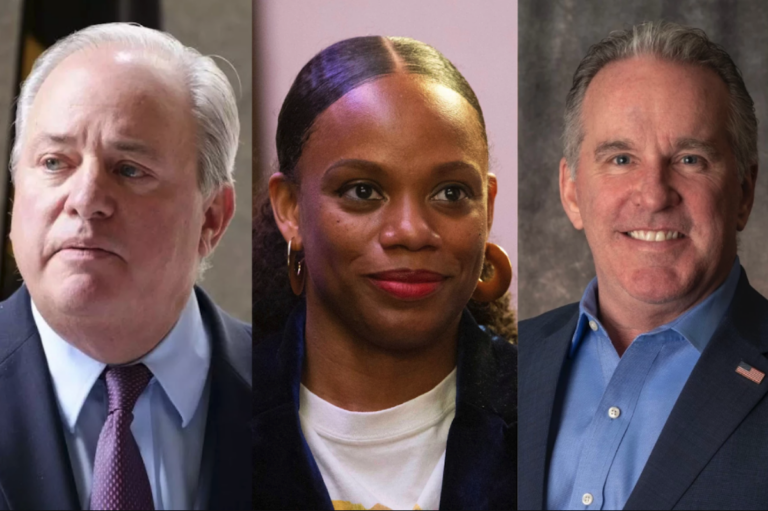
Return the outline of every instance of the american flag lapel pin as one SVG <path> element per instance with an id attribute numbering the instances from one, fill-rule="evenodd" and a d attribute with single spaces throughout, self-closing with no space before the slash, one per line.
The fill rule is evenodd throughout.
<path id="1" fill-rule="evenodd" d="M 757 384 L 761 383 L 765 376 L 765 373 L 758 370 L 749 365 L 742 361 L 737 368 L 735 372 L 751 381 Z"/>

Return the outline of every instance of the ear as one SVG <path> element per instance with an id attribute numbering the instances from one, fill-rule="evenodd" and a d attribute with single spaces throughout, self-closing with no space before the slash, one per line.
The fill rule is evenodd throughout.
<path id="1" fill-rule="evenodd" d="M 227 228 L 234 214 L 235 208 L 235 192 L 232 185 L 225 185 L 218 191 L 205 201 L 204 206 L 204 221 L 202 226 L 199 247 L 199 252 L 202 257 L 208 256 L 215 248 L 218 244 Z"/>
<path id="2" fill-rule="evenodd" d="M 578 230 L 583 229 L 583 223 L 578 202 L 578 197 L 575 178 L 571 178 L 571 172 L 565 158 L 562 158 L 560 162 L 560 174 L 559 178 L 560 192 L 560 196 L 563 207 L 573 226 Z"/>
<path id="3" fill-rule="evenodd" d="M 497 185 L 497 179 L 495 174 L 489 173 L 488 176 L 488 181 L 487 188 L 488 192 L 487 211 L 487 231 L 489 234 L 493 223 L 494 216 L 494 212 L 495 200 L 498 190 Z"/>
<path id="4" fill-rule="evenodd" d="M 758 173 L 758 165 L 756 164 L 750 168 L 749 175 L 745 177 L 741 184 L 742 194 L 741 201 L 739 207 L 737 219 L 737 231 L 743 231 L 746 227 L 754 202 L 755 186 Z"/>
<path id="5" fill-rule="evenodd" d="M 299 216 L 299 207 L 296 186 L 287 179 L 284 174 L 278 172 L 272 175 L 269 180 L 269 195 L 276 223 L 286 242 L 293 240 L 292 245 L 292 249 L 299 251 L 304 247 L 300 233 Z"/>

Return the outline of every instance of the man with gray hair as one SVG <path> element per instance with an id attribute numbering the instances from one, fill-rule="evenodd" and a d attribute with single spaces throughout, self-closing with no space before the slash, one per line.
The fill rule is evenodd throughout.
<path id="1" fill-rule="evenodd" d="M 764 398 L 768 388 L 768 302 L 751 287 L 737 256 L 737 233 L 745 228 L 753 205 L 757 168 L 757 125 L 753 103 L 734 61 L 701 31 L 667 22 L 652 22 L 614 33 L 591 48 L 577 69 L 566 103 L 563 158 L 560 164 L 560 193 L 563 206 L 574 227 L 585 232 L 598 276 L 588 286 L 581 301 L 520 323 L 519 333 L 519 467 L 519 505 L 521 509 L 755 509 L 768 507 L 768 441 L 768 401 Z"/>
<path id="2" fill-rule="evenodd" d="M 251 397 L 251 328 L 225 315 L 195 283 L 203 263 L 221 239 L 234 213 L 233 170 L 239 135 L 238 113 L 231 85 L 213 61 L 166 34 L 135 25 L 116 23 L 89 27 L 56 43 L 39 58 L 19 95 L 11 170 L 15 188 L 10 237 L 24 286 L 0 307 L 0 509 L 249 509 L 251 485 L 248 427 Z"/>

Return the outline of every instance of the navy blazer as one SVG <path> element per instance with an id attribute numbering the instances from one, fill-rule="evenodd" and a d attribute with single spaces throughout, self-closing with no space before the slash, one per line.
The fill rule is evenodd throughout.
<path id="1" fill-rule="evenodd" d="M 743 269 L 733 300 L 687 381 L 624 509 L 768 509 L 768 399 L 768 377 L 758 385 L 736 373 L 737 366 L 743 361 L 768 375 L 768 301 L 751 287 Z M 577 323 L 579 311 L 578 304 L 571 304 L 533 319 L 521 322 L 519 326 L 521 419 L 519 443 L 520 489 L 520 509 L 542 509 L 546 502 L 548 466 L 553 447 L 555 432 L 551 421 L 559 379 Z"/>
<path id="2" fill-rule="evenodd" d="M 469 312 L 465 311 L 461 319 L 458 347 L 456 414 L 449 431 L 440 504 L 440 509 L 516 509 L 517 481 L 517 413 L 516 408 L 517 352 L 515 346 L 500 338 L 492 338 L 479 328 Z M 254 474 L 254 509 L 333 509 L 331 500 L 313 456 L 302 433 L 299 416 L 299 393 L 304 353 L 305 310 L 303 303 L 292 314 L 283 333 L 266 338 L 254 348 L 253 460 Z"/>
<path id="3" fill-rule="evenodd" d="M 55 394 L 44 351 L 32 314 L 30 296 L 25 286 L 4 302 L 0 303 L 0 509 L 81 509 Z M 251 327 L 232 318 L 216 307 L 201 289 L 195 288 L 203 320 L 212 337 L 211 388 L 203 458 L 212 461 L 212 474 L 208 509 L 248 509 L 251 505 L 250 455 L 244 447 L 248 444 L 251 391 Z"/>

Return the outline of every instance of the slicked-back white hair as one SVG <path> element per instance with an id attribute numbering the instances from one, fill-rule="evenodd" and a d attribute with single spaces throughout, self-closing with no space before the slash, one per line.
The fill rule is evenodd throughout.
<path id="1" fill-rule="evenodd" d="M 134 24 L 124 23 L 108 23 L 88 27 L 63 38 L 43 53 L 36 61 L 29 76 L 23 84 L 18 100 L 16 116 L 16 135 L 10 161 L 11 173 L 15 173 L 21 154 L 27 118 L 40 87 L 55 67 L 69 56 L 81 50 L 92 49 L 107 45 L 117 45 L 123 48 L 144 50 L 167 58 L 180 72 L 191 100 L 193 114 L 196 120 L 198 135 L 198 181 L 200 189 L 205 196 L 233 182 L 232 176 L 239 137 L 240 128 L 236 102 L 233 90 L 226 76 L 210 57 L 201 55 L 197 50 L 186 46 L 169 34 Z"/>

